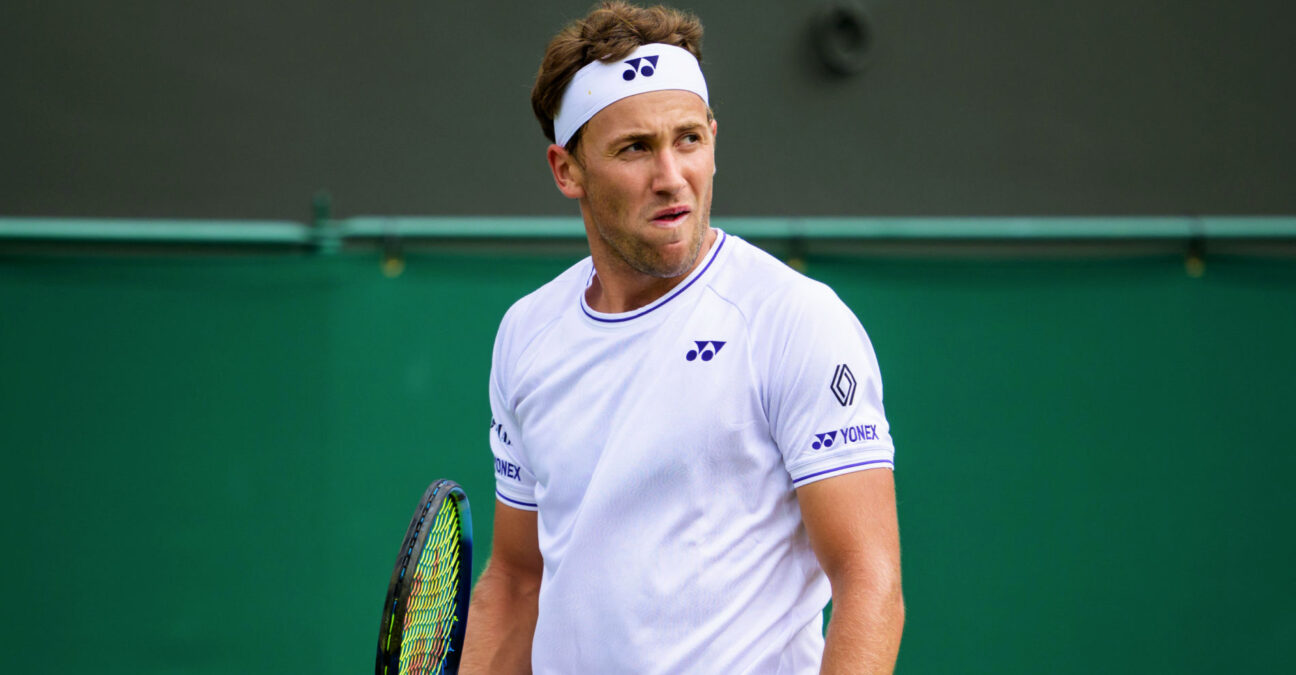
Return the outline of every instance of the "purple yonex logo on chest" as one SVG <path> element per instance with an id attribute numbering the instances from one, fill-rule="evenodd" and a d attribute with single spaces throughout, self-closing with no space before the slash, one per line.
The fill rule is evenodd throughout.
<path id="1" fill-rule="evenodd" d="M 694 341 L 696 348 L 689 350 L 685 355 L 685 359 L 691 362 L 699 359 L 705 362 L 711 361 L 720 351 L 727 342 L 723 341 L 708 340 L 710 341 Z"/>

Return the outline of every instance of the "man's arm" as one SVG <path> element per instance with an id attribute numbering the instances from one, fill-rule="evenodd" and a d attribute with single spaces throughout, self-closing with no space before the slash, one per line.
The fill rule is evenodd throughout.
<path id="1" fill-rule="evenodd" d="M 497 501 L 495 507 L 491 558 L 473 590 L 460 672 L 466 675 L 489 674 L 522 674 L 531 672 L 531 651 L 538 611 L 538 598 L 543 568 L 542 558 L 538 547 L 537 516 L 535 512 L 516 509 L 503 505 Z"/>
<path id="2" fill-rule="evenodd" d="M 870 469 L 822 480 L 798 488 L 797 495 L 813 549 L 831 584 L 833 597 L 833 610 L 827 633 L 821 673 L 892 673 L 897 658 L 904 618 L 904 607 L 901 589 L 899 541 L 893 473 L 885 469 Z"/>

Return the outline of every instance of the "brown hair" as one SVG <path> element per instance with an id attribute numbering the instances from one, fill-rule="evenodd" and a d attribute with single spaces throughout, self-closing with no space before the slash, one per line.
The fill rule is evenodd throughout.
<path id="1" fill-rule="evenodd" d="M 554 122 L 564 91 L 578 70 L 595 60 L 609 61 L 623 58 L 643 44 L 662 43 L 684 48 L 701 62 L 702 24 L 696 16 L 659 5 L 648 8 L 642 8 L 617 0 L 607 0 L 592 10 L 585 18 L 574 21 L 561 30 L 550 42 L 546 50 L 531 93 L 533 110 L 546 137 L 551 141 L 555 141 Z M 567 151 L 574 152 L 581 135 L 579 128 L 567 144 Z"/>

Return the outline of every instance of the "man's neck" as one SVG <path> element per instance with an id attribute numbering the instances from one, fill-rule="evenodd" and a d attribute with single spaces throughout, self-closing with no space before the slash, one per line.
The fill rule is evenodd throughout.
<path id="1" fill-rule="evenodd" d="M 694 264 L 681 275 L 669 278 L 654 277 L 636 270 L 605 247 L 591 246 L 591 255 L 595 269 L 595 275 L 585 293 L 586 304 L 595 311 L 611 314 L 628 312 L 645 306 L 659 299 L 687 278 L 708 256 L 717 236 L 716 230 L 708 228 L 703 237 L 703 242 Z"/>

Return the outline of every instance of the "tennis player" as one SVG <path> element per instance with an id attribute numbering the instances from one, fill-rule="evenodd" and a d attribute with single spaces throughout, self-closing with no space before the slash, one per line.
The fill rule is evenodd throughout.
<path id="1" fill-rule="evenodd" d="M 580 204 L 591 255 L 518 302 L 507 312 L 498 331 L 489 386 L 497 491 L 491 558 L 473 594 L 461 673 L 502 673 L 886 673 L 895 666 L 903 622 L 892 444 L 882 404 L 882 385 L 873 349 L 859 321 L 828 287 L 808 279 L 740 238 L 709 226 L 717 130 L 699 60 L 702 29 L 696 18 L 671 10 L 611 2 L 561 31 L 548 46 L 532 92 L 533 106 L 548 139 L 547 160 L 559 192 Z M 821 612 L 831 598 L 834 610 L 825 638 Z M 769 134 L 811 133 L 794 122 Z"/>

